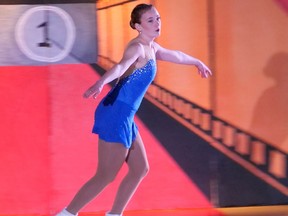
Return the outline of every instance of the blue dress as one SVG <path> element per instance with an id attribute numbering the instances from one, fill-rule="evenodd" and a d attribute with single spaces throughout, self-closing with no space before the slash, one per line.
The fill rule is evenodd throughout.
<path id="1" fill-rule="evenodd" d="M 138 133 L 138 129 L 134 121 L 134 117 L 149 86 L 155 77 L 156 71 L 156 63 L 154 59 L 150 59 L 143 67 L 135 69 L 130 75 L 120 80 L 102 100 L 95 111 L 94 124 L 92 132 L 98 134 L 99 138 L 107 142 L 122 143 L 126 148 L 130 148 Z"/>

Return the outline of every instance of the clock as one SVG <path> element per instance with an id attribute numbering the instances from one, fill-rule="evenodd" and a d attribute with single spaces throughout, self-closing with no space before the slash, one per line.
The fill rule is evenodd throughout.
<path id="1" fill-rule="evenodd" d="M 15 33 L 15 39 L 19 48 L 24 55 L 30 59 L 40 62 L 49 62 L 51 63 L 60 61 L 67 57 L 71 51 L 73 47 L 75 41 L 76 35 L 75 25 L 70 15 L 64 10 L 58 7 L 54 6 L 37 6 L 29 9 L 22 14 L 18 20 L 16 24 Z"/>

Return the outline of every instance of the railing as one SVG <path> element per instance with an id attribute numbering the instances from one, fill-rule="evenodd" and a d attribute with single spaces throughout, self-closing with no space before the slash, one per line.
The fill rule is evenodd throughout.
<path id="1" fill-rule="evenodd" d="M 247 162 L 255 167 L 260 171 L 271 177 L 277 182 L 284 187 L 280 187 L 288 190 L 288 166 L 287 168 L 288 155 L 270 144 L 254 136 L 248 132 L 240 129 L 233 125 L 213 115 L 213 112 L 202 107 L 177 95 L 170 91 L 154 83 L 153 83 L 149 89 L 147 94 L 164 107 L 172 112 L 187 123 L 193 126 L 204 133 L 209 136 L 227 150 L 237 155 Z"/>
<path id="2" fill-rule="evenodd" d="M 197 128 L 197 129 L 210 138 L 211 143 L 216 142 L 219 148 L 225 154 L 229 154 L 231 159 L 239 158 L 241 159 L 234 160 L 249 169 L 252 173 L 273 186 L 281 192 L 288 196 L 288 155 L 283 151 L 275 147 L 270 144 L 246 131 L 240 129 L 234 125 L 223 120 L 218 117 L 213 115 L 213 112 L 202 107 L 182 97 L 155 83 L 152 83 L 147 92 L 147 98 L 152 98 L 154 102 L 161 106 L 165 112 L 166 109 L 175 116 L 177 116 L 177 120 L 180 121 L 185 122 L 184 126 Z M 100 65 L 107 69 L 111 67 L 115 62 L 108 58 L 99 55 L 99 61 Z"/>

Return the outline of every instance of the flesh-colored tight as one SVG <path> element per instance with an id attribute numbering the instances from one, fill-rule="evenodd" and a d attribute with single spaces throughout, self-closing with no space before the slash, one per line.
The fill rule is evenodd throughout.
<path id="1" fill-rule="evenodd" d="M 96 173 L 92 178 L 83 185 L 66 209 L 69 213 L 75 214 L 99 194 L 107 185 L 113 181 L 124 163 L 129 150 L 119 143 L 110 143 L 99 139 L 98 148 L 98 165 Z M 120 185 L 111 210 L 110 211 L 111 214 L 117 214 L 121 215 L 138 186 L 149 170 L 149 166 L 144 145 L 139 132 L 130 151 L 127 163 L 129 170 L 127 174 Z"/>

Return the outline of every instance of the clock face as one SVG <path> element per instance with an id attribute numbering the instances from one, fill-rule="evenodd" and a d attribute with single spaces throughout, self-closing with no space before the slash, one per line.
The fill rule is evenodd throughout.
<path id="1" fill-rule="evenodd" d="M 57 62 L 65 58 L 70 52 L 72 48 L 75 41 L 76 35 L 75 26 L 73 21 L 69 14 L 62 9 L 57 7 L 51 6 L 39 6 L 31 8 L 25 12 L 19 19 L 16 25 L 15 34 L 15 38 L 18 46 L 23 53 L 29 58 L 36 61 L 45 62 Z"/>
<path id="2" fill-rule="evenodd" d="M 97 58 L 97 28 L 95 4 L 82 3 L 80 4 L 65 4 L 43 5 L 1 5 L 0 12 L 0 21 L 1 25 L 0 32 L 0 66 L 11 65 L 35 65 L 58 64 L 85 63 L 95 63 Z"/>

